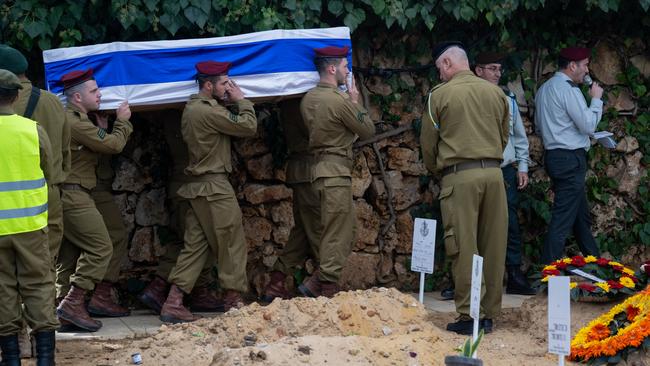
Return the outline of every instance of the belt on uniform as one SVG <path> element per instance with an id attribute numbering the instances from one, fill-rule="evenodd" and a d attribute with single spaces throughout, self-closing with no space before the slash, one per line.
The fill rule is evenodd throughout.
<path id="1" fill-rule="evenodd" d="M 191 183 L 202 182 L 209 182 L 217 179 L 222 178 L 225 176 L 227 177 L 227 173 L 207 173 L 202 175 L 194 176 L 187 176 L 187 182 Z"/>
<path id="2" fill-rule="evenodd" d="M 64 190 L 75 190 L 82 191 L 89 194 L 92 192 L 90 190 L 84 187 L 79 184 L 70 184 L 64 183 L 60 185 L 60 188 Z"/>
<path id="3" fill-rule="evenodd" d="M 352 169 L 353 165 L 352 159 L 346 156 L 336 154 L 326 153 L 319 153 L 321 154 L 316 154 L 314 158 L 316 162 L 322 161 L 323 162 L 331 162 L 340 164 L 348 168 L 348 169 Z"/>
<path id="4" fill-rule="evenodd" d="M 443 177 L 449 174 L 454 173 L 461 171 L 480 168 L 485 168 L 500 167 L 501 164 L 499 160 L 493 159 L 483 159 L 479 160 L 469 161 L 458 163 L 454 165 L 446 167 L 442 170 L 442 175 Z"/>

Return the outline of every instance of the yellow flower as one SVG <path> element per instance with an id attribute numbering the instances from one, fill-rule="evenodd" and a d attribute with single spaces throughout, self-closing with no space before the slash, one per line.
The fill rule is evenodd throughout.
<path id="1" fill-rule="evenodd" d="M 620 279 L 620 283 L 624 286 L 628 288 L 633 288 L 635 287 L 635 283 L 634 282 L 631 278 L 627 277 L 623 277 Z"/>
<path id="2" fill-rule="evenodd" d="M 548 265 L 543 268 L 543 271 L 550 270 L 557 270 L 557 267 L 553 265 Z"/>
<path id="3" fill-rule="evenodd" d="M 609 264 L 609 266 L 615 267 L 613 266 L 619 266 L 624 267 L 621 263 L 613 261 L 610 261 Z"/>
<path id="4" fill-rule="evenodd" d="M 597 261 L 597 258 L 595 256 L 589 255 L 584 258 L 586 263 L 592 263 Z"/>
<path id="5" fill-rule="evenodd" d="M 570 289 L 573 289 L 577 287 L 577 282 L 570 282 Z"/>
<path id="6" fill-rule="evenodd" d="M 546 276 L 540 281 L 543 282 L 548 282 L 548 280 L 550 276 Z"/>
<path id="7" fill-rule="evenodd" d="M 623 272 L 626 274 L 630 275 L 630 276 L 634 275 L 635 272 L 627 267 L 623 269 Z"/>
<path id="8" fill-rule="evenodd" d="M 572 263 L 572 259 L 570 258 L 565 258 L 561 260 L 563 261 L 561 262 L 567 263 L 565 264 L 570 264 Z"/>
<path id="9" fill-rule="evenodd" d="M 599 287 L 605 291 L 606 293 L 610 291 L 610 287 L 608 283 L 604 282 L 598 282 L 594 284 L 595 286 Z"/>

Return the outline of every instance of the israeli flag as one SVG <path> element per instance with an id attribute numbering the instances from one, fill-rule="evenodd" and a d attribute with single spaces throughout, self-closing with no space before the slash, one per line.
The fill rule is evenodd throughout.
<path id="1" fill-rule="evenodd" d="M 286 96 L 304 93 L 316 85 L 319 79 L 314 63 L 314 48 L 333 46 L 340 47 L 349 46 L 348 61 L 352 65 L 350 31 L 347 27 L 294 30 L 274 30 L 224 37 L 165 41 L 121 42 L 47 50 L 43 52 L 47 89 L 62 97 L 63 88 L 59 81 L 62 76 L 71 71 L 92 68 L 102 94 L 101 109 L 115 109 L 122 101 L 127 100 L 131 106 L 167 104 L 187 101 L 190 95 L 198 92 L 198 86 L 194 78 L 196 71 L 194 65 L 198 62 L 210 60 L 233 62 L 229 75 L 241 88 L 247 98 L 256 98 Z"/>

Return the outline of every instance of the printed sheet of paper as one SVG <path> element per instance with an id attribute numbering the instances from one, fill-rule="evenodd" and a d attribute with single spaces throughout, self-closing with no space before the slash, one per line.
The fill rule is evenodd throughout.
<path id="1" fill-rule="evenodd" d="M 420 218 L 416 218 L 414 224 L 413 240 L 411 266 L 411 271 L 432 274 L 434 267 L 434 257 L 436 234 L 436 220 Z"/>
<path id="2" fill-rule="evenodd" d="M 548 352 L 559 355 L 570 355 L 571 328 L 570 307 L 570 278 L 566 276 L 556 276 L 549 278 L 548 289 Z"/>

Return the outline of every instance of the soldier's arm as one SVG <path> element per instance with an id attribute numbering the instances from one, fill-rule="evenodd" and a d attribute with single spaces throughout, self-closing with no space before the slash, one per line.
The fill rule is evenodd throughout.
<path id="1" fill-rule="evenodd" d="M 594 133 L 597 125 L 602 116 L 602 109 L 603 103 L 601 99 L 595 98 L 591 100 L 591 106 L 588 107 L 584 98 L 578 87 L 572 87 L 569 91 L 565 93 L 565 104 L 567 112 L 578 129 L 582 134 L 590 135 Z"/>
<path id="2" fill-rule="evenodd" d="M 130 135 L 133 130 L 132 124 L 127 120 L 117 119 L 114 124 L 112 133 L 109 133 L 105 130 L 94 125 L 89 121 L 84 121 L 74 124 L 71 131 L 72 138 L 93 151 L 100 153 L 111 154 L 116 154 L 120 153 L 126 144 Z"/>
<path id="3" fill-rule="evenodd" d="M 435 114 L 434 110 L 431 107 L 431 94 L 429 94 L 429 98 L 427 100 L 427 108 L 423 113 L 420 136 L 421 150 L 425 165 L 430 172 L 436 172 L 436 161 L 438 152 L 439 126 L 437 122 L 438 118 Z"/>
<path id="4" fill-rule="evenodd" d="M 243 99 L 237 102 L 239 110 L 238 115 L 222 107 L 212 107 L 212 113 L 207 115 L 207 121 L 210 127 L 216 131 L 228 135 L 238 137 L 251 137 L 255 135 L 257 130 L 257 121 L 253 105 L 253 103 L 245 99 Z"/>
<path id="5" fill-rule="evenodd" d="M 52 167 L 52 160 L 51 162 L 52 150 L 51 143 L 46 131 L 41 126 L 37 124 L 37 130 L 39 141 L 40 167 L 44 174 L 46 181 L 50 181 L 51 174 L 53 170 Z"/>
<path id="6" fill-rule="evenodd" d="M 366 109 L 357 103 L 354 103 L 349 99 L 344 99 L 339 110 L 339 116 L 346 127 L 359 136 L 362 141 L 371 137 L 375 134 L 375 127 L 374 122 L 370 118 Z"/>
<path id="7" fill-rule="evenodd" d="M 513 107 L 513 115 L 514 121 L 513 126 L 514 134 L 513 138 L 514 140 L 515 156 L 518 163 L 518 172 L 528 172 L 529 150 L 528 152 L 529 146 L 528 140 L 522 118 L 517 106 L 516 102 L 514 102 Z"/>
<path id="8" fill-rule="evenodd" d="M 61 150 L 62 156 L 62 166 L 63 178 L 66 178 L 71 169 L 71 150 L 70 152 L 71 133 L 70 124 L 60 103 L 57 103 L 59 109 L 61 110 L 56 112 L 61 121 L 62 131 L 61 137 L 62 136 Z"/>

